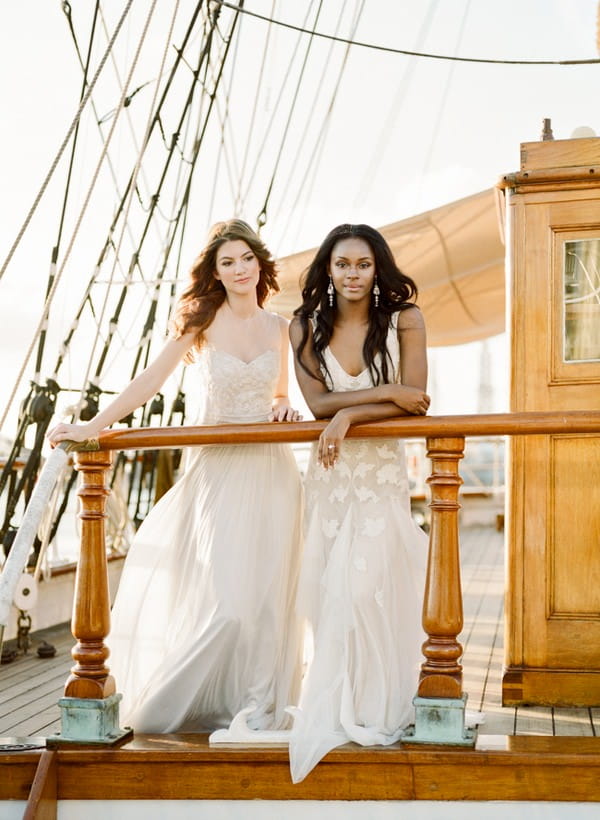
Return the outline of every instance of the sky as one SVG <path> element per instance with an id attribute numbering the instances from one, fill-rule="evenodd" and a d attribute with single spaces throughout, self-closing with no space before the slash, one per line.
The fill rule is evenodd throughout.
<path id="1" fill-rule="evenodd" d="M 600 129 L 597 95 L 599 66 L 534 66 L 490 65 L 414 57 L 329 42 L 242 15 L 227 60 L 195 174 L 182 265 L 189 268 L 211 222 L 237 214 L 254 224 L 267 202 L 263 237 L 277 256 L 317 245 L 333 225 L 348 221 L 384 225 L 493 186 L 503 173 L 518 170 L 520 142 L 539 140 L 543 118 L 551 117 L 555 139 L 568 138 L 579 125 Z M 247 0 L 245 7 L 267 17 L 381 46 L 443 55 L 514 60 L 597 58 L 597 1 L 588 0 L 327 0 Z M 22 0 L 0 7 L 0 188 L 0 261 L 6 258 L 77 110 L 82 76 L 61 3 Z M 34 368 L 24 360 L 40 318 L 67 175 L 68 150 L 63 156 L 0 283 L 0 414 L 4 412 L 11 386 L 24 366 L 24 374 L 3 432 L 7 435 Z M 104 161 L 90 205 L 73 235 L 93 177 L 101 145 L 97 123 L 88 104 L 83 114 L 59 256 L 59 267 L 73 242 L 51 310 L 44 371 L 51 368 L 102 246 L 115 206 L 114 184 Z M 508 350 L 503 334 L 485 343 L 430 350 L 432 414 L 477 412 L 480 372 L 492 373 L 492 410 L 508 409 Z M 168 67 L 194 5 L 193 0 L 159 0 L 129 88 L 140 88 L 118 123 L 109 153 L 118 179 L 125 179 L 136 157 L 130 133 L 140 142 L 157 87 L 163 88 L 167 73 L 156 79 L 174 9 L 179 9 L 166 50 Z M 119 94 L 116 74 L 124 78 L 151 3 L 134 3 L 93 95 L 105 138 Z M 160 200 L 163 222 L 153 226 L 143 262 L 150 281 L 158 266 L 172 205 L 181 182 L 174 174 Z M 76 384 L 97 331 L 92 323 L 77 341 L 61 374 L 61 384 Z M 122 363 L 132 347 L 125 332 L 112 353 L 102 387 L 120 390 L 128 378 Z M 140 188 L 147 204 L 163 160 L 164 144 L 153 138 L 145 157 Z M 82 50 L 86 48 L 93 4 L 72 1 L 73 25 Z M 126 324 L 138 333 L 143 301 L 152 288 L 140 282 Z M 107 0 L 101 4 L 107 31 L 111 31 L 125 6 L 124 0 Z M 200 36 L 196 35 L 185 54 L 190 66 L 174 97 L 182 100 Z M 223 48 L 233 12 L 224 8 L 219 19 L 219 48 Z M 174 105 L 164 115 L 165 143 L 174 130 L 179 108 Z M 107 40 L 99 36 L 91 59 L 92 72 L 98 64 Z M 143 209 L 132 203 L 132 220 L 137 229 L 143 222 Z M 131 252 L 127 233 L 122 234 L 123 267 Z M 207 102 L 198 105 L 191 120 L 201 118 Z M 106 302 L 107 317 L 115 299 L 110 295 Z M 95 354 L 106 330 L 99 329 Z"/>

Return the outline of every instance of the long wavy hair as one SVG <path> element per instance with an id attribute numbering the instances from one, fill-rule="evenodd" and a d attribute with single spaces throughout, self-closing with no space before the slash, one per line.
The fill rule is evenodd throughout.
<path id="1" fill-rule="evenodd" d="M 206 244 L 195 261 L 190 272 L 190 281 L 186 290 L 179 296 L 171 326 L 171 335 L 176 339 L 193 330 L 196 332 L 196 348 L 202 347 L 204 333 L 213 321 L 217 311 L 226 299 L 226 292 L 222 282 L 215 277 L 217 251 L 227 241 L 243 240 L 259 260 L 260 274 L 256 290 L 258 304 L 261 308 L 269 295 L 279 290 L 275 263 L 270 252 L 258 235 L 246 222 L 238 219 L 226 221 L 217 223 L 210 229 Z M 190 361 L 193 357 L 191 353 L 186 359 Z"/>
<path id="2" fill-rule="evenodd" d="M 368 329 L 363 348 L 363 357 L 374 384 L 387 383 L 389 379 L 391 359 L 386 342 L 392 314 L 414 306 L 418 291 L 415 282 L 399 270 L 388 243 L 377 230 L 365 224 L 343 224 L 331 230 L 319 248 L 313 261 L 302 277 L 302 304 L 294 312 L 302 327 L 302 338 L 296 355 L 300 365 L 309 374 L 325 381 L 321 375 L 316 376 L 304 363 L 303 356 L 309 337 L 309 325 L 313 317 L 313 348 L 322 372 L 329 373 L 323 354 L 333 335 L 336 305 L 330 306 L 327 292 L 332 254 L 337 243 L 349 237 L 357 237 L 366 241 L 373 253 L 378 284 L 380 291 L 378 308 L 371 299 L 368 316 Z"/>

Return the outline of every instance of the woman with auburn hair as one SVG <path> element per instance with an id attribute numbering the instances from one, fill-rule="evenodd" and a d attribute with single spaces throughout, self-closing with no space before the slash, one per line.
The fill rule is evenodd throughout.
<path id="1" fill-rule="evenodd" d="M 226 727 L 240 710 L 254 706 L 247 725 L 260 729 L 280 728 L 286 724 L 285 706 L 297 701 L 301 664 L 301 630 L 294 606 L 300 552 L 301 482 L 289 444 L 259 444 L 211 445 L 192 449 L 184 475 L 147 515 L 128 553 L 112 615 L 112 629 L 107 641 L 111 651 L 111 670 L 122 693 L 122 722 L 141 732 L 205 731 Z M 151 398 L 182 359 L 186 359 L 203 388 L 203 406 L 197 423 L 210 424 L 292 421 L 300 418 L 288 400 L 288 327 L 285 319 L 262 308 L 270 292 L 278 290 L 274 260 L 256 233 L 241 219 L 216 224 L 191 271 L 191 283 L 179 299 L 172 334 L 156 360 L 95 418 L 83 425 L 58 424 L 47 434 L 51 442 L 89 439 Z"/>
<path id="2" fill-rule="evenodd" d="M 418 292 L 414 281 L 401 273 L 382 234 L 367 225 L 345 225 L 333 229 L 322 243 L 304 278 L 301 304 L 289 328 L 298 380 L 309 408 L 316 418 L 330 419 L 312 453 L 305 484 L 306 508 L 304 556 L 298 598 L 300 613 L 306 615 L 312 628 L 314 650 L 291 733 L 290 760 L 293 782 L 301 781 L 328 751 L 351 740 L 362 745 L 388 745 L 396 741 L 413 717 L 412 700 L 417 687 L 420 647 L 425 637 L 420 626 L 428 540 L 412 518 L 403 442 L 396 439 L 344 439 L 351 423 L 427 412 L 430 401 L 425 391 L 427 374 L 425 327 L 422 316 L 414 301 Z"/>

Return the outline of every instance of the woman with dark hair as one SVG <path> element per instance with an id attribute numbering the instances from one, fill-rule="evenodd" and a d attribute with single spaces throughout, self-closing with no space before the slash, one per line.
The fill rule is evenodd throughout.
<path id="1" fill-rule="evenodd" d="M 240 710 L 255 707 L 247 725 L 262 729 L 282 728 L 286 722 L 285 706 L 297 701 L 301 665 L 300 623 L 294 608 L 301 539 L 301 484 L 294 457 L 288 445 L 257 444 L 213 445 L 192 449 L 184 475 L 154 507 L 141 526 L 128 553 L 112 615 L 112 629 L 107 642 L 111 650 L 111 670 L 123 695 L 121 720 L 141 732 L 203 731 L 226 727 Z M 204 404 L 197 423 L 210 424 L 297 420 L 298 416 L 287 398 L 288 332 L 286 319 L 264 310 L 263 303 L 271 291 L 278 290 L 274 262 L 261 240 L 244 221 L 233 220 L 215 225 L 191 272 L 191 283 L 178 302 L 171 337 L 156 360 L 101 413 L 84 425 L 59 424 L 48 433 L 51 442 L 89 439 L 151 398 L 182 359 L 187 359 L 202 387 Z"/>
<path id="2" fill-rule="evenodd" d="M 304 557 L 298 599 L 299 609 L 312 627 L 313 653 L 296 714 L 289 747 L 293 782 L 301 781 L 329 750 L 350 740 L 363 745 L 393 744 L 413 717 L 412 699 L 416 690 L 421 644 L 424 638 L 420 622 L 426 563 L 426 537 L 412 519 L 403 441 L 395 439 L 344 440 L 351 423 L 427 412 L 430 400 L 425 392 L 427 373 L 425 327 L 416 303 L 417 285 L 400 271 L 382 234 L 367 225 L 342 225 L 329 232 L 305 275 L 301 303 L 289 328 L 298 381 L 313 416 L 330 420 L 314 448 L 305 483 L 306 509 Z"/>

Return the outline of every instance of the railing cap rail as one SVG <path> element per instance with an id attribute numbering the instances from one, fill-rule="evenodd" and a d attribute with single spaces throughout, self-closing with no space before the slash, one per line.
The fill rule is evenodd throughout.
<path id="1" fill-rule="evenodd" d="M 409 438 L 441 438 L 466 436 L 575 434 L 600 433 L 600 411 L 587 411 L 576 410 L 440 416 L 421 416 L 401 417 L 352 425 L 347 435 L 351 438 L 390 437 Z M 170 427 L 154 428 L 121 428 L 102 431 L 94 449 L 117 450 L 176 448 L 209 444 L 235 444 L 265 442 L 310 442 L 316 440 L 326 425 L 326 420 L 315 421 Z"/>

